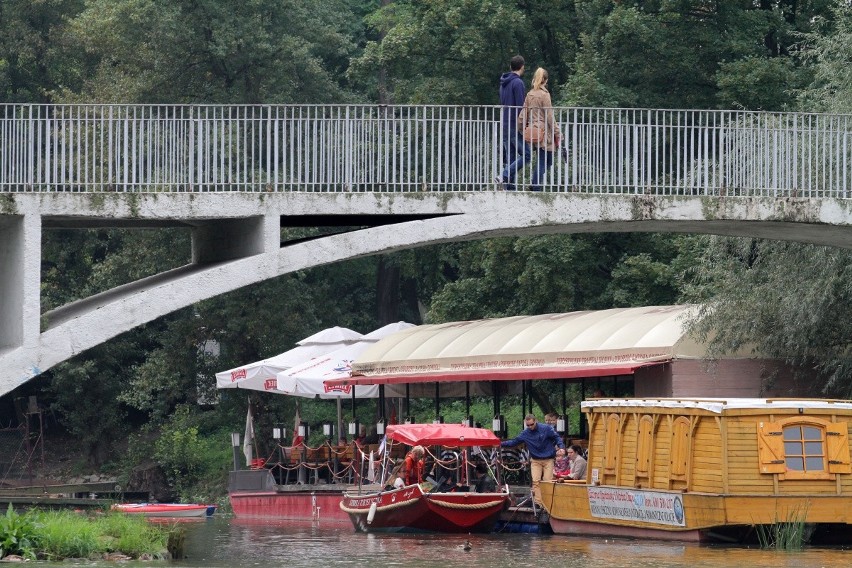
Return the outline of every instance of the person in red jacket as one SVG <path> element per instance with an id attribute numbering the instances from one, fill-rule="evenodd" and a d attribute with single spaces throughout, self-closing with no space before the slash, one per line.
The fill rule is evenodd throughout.
<path id="1" fill-rule="evenodd" d="M 412 485 L 422 482 L 422 478 L 425 461 L 424 462 L 425 449 L 421 446 L 414 446 L 405 458 L 402 476 L 406 485 Z"/>

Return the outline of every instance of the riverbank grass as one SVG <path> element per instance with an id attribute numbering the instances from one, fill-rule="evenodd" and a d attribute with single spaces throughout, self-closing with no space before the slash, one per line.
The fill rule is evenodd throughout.
<path id="1" fill-rule="evenodd" d="M 68 511 L 44 511 L 32 510 L 25 513 L 16 513 L 9 508 L 0 525 L 0 557 L 13 554 L 26 558 L 55 561 L 72 558 L 101 559 L 108 555 L 118 555 L 134 558 L 168 558 L 167 545 L 169 534 L 176 528 L 148 523 L 144 518 L 127 516 L 119 513 L 100 513 L 89 515 Z M 15 530 L 13 535 L 7 530 L 10 526 Z"/>
<path id="2" fill-rule="evenodd" d="M 757 537 L 761 548 L 792 551 L 797 550 L 802 550 L 810 535 L 809 527 L 805 520 L 807 516 L 807 508 L 801 510 L 797 508 L 790 512 L 786 521 L 777 520 L 772 524 L 766 525 L 756 524 Z"/>

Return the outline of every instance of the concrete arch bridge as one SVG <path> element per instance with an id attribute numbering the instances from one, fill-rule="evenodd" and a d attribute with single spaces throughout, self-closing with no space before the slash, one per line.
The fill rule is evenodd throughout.
<path id="1" fill-rule="evenodd" d="M 436 243 L 511 235 L 622 231 L 709 233 L 784 239 L 852 248 L 852 129 L 846 116 L 720 111 L 678 111 L 619 109 L 555 109 L 556 119 L 568 142 L 538 192 L 529 191 L 528 167 L 518 179 L 518 191 L 503 191 L 492 180 L 502 166 L 503 132 L 498 107 L 254 106 L 0 105 L 0 395 L 53 366 L 134 327 L 204 299 L 283 274 L 338 261 Z M 39 292 L 42 230 L 56 228 L 119 227 L 144 228 L 168 226 L 189 227 L 193 244 L 191 264 L 42 313 Z M 282 246 L 281 226 L 359 226 L 358 230 Z"/>

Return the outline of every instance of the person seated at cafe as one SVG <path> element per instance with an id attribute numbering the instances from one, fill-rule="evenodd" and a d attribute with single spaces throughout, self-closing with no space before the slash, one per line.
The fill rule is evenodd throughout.
<path id="1" fill-rule="evenodd" d="M 569 478 L 575 480 L 585 479 L 586 475 L 587 463 L 582 454 L 583 452 L 582 448 L 578 445 L 573 445 L 568 448 L 566 453 L 570 463 L 570 471 Z"/>
<path id="2" fill-rule="evenodd" d="M 366 426 L 362 424 L 359 427 L 359 431 L 357 436 L 355 437 L 354 442 L 358 448 L 362 448 L 366 443 Z"/>
<path id="3" fill-rule="evenodd" d="M 406 485 L 420 484 L 423 480 L 423 472 L 425 464 L 425 451 L 423 447 L 418 445 L 413 447 L 404 460 L 403 469 L 401 475 Z"/>
<path id="4" fill-rule="evenodd" d="M 340 436 L 339 440 L 338 441 L 338 446 L 347 446 L 348 444 L 348 440 L 346 436 Z"/>
<path id="5" fill-rule="evenodd" d="M 366 444 L 376 444 L 380 443 L 383 436 L 377 434 L 375 427 L 371 427 L 369 434 L 365 436 L 363 443 Z"/>
<path id="6" fill-rule="evenodd" d="M 475 492 L 482 493 L 490 493 L 496 491 L 496 482 L 492 474 L 489 473 L 487 465 L 483 462 L 479 462 L 475 467 L 474 474 L 474 484 Z"/>
<path id="7" fill-rule="evenodd" d="M 545 415 L 544 420 L 547 425 L 549 425 L 562 439 L 562 435 L 557 431 L 557 427 L 559 416 L 555 413 L 552 412 Z M 564 444 L 564 438 L 563 441 Z"/>
<path id="8" fill-rule="evenodd" d="M 558 479 L 567 477 L 570 475 L 571 467 L 570 460 L 565 449 L 559 448 L 556 452 L 556 456 L 554 464 L 554 477 Z"/>

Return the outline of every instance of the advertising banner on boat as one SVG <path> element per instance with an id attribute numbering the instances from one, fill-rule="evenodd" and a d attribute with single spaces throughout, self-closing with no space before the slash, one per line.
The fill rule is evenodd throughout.
<path id="1" fill-rule="evenodd" d="M 685 526 L 685 517 L 683 504 L 681 496 L 674 494 L 627 489 L 600 487 L 588 487 L 588 497 L 591 514 L 595 517 L 677 526 Z"/>

